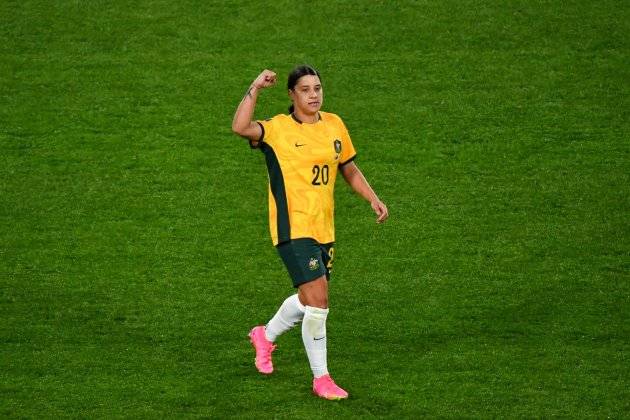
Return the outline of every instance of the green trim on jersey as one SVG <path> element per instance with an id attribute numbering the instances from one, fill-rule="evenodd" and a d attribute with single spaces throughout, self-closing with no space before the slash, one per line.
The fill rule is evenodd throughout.
<path id="1" fill-rule="evenodd" d="M 283 174 L 277 157 L 272 147 L 268 144 L 263 142 L 261 145 L 261 150 L 265 155 L 268 172 L 271 191 L 275 201 L 277 214 L 277 225 L 278 243 L 282 243 L 291 240 L 291 232 L 289 220 L 288 204 Z"/>

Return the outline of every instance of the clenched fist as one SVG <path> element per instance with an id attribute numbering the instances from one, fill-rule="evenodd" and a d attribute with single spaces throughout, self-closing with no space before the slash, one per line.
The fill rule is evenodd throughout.
<path id="1" fill-rule="evenodd" d="M 277 80 L 276 73 L 270 70 L 264 69 L 260 74 L 254 81 L 252 85 L 258 89 L 261 89 L 273 86 Z"/>

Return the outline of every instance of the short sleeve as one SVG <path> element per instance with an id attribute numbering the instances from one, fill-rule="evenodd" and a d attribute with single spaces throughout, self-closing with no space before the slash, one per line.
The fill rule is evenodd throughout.
<path id="1" fill-rule="evenodd" d="M 339 123 L 340 127 L 342 147 L 340 159 L 340 167 L 354 160 L 356 156 L 356 152 L 347 129 L 345 125 L 341 119 L 339 119 Z"/>
<path id="2" fill-rule="evenodd" d="M 250 147 L 255 148 L 259 148 L 262 142 L 268 142 L 269 139 L 273 138 L 274 132 L 273 125 L 273 119 L 268 119 L 264 120 L 257 120 L 256 122 L 261 128 L 262 133 L 260 137 L 257 141 L 249 140 Z"/>

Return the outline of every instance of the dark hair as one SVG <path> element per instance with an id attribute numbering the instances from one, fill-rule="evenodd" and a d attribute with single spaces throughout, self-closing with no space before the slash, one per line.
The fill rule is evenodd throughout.
<path id="1" fill-rule="evenodd" d="M 307 65 L 301 65 L 294 68 L 288 77 L 288 81 L 287 86 L 289 90 L 294 90 L 295 86 L 300 78 L 306 75 L 310 75 L 319 77 L 321 82 L 321 77 L 318 71 L 312 67 Z M 292 103 L 289 107 L 289 113 L 294 113 L 294 106 Z"/>

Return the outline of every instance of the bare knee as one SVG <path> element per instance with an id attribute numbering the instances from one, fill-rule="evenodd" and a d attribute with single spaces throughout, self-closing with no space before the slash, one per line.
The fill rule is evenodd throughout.
<path id="1" fill-rule="evenodd" d="M 312 297 L 309 299 L 307 299 L 307 302 L 302 302 L 303 305 L 308 306 L 320 308 L 324 309 L 328 308 L 328 301 L 327 297 Z"/>
<path id="2" fill-rule="evenodd" d="M 328 308 L 328 292 L 327 288 L 328 284 L 327 279 L 323 276 L 310 282 L 300 285 L 298 291 L 298 296 L 300 301 L 303 305 L 325 309 Z"/>

